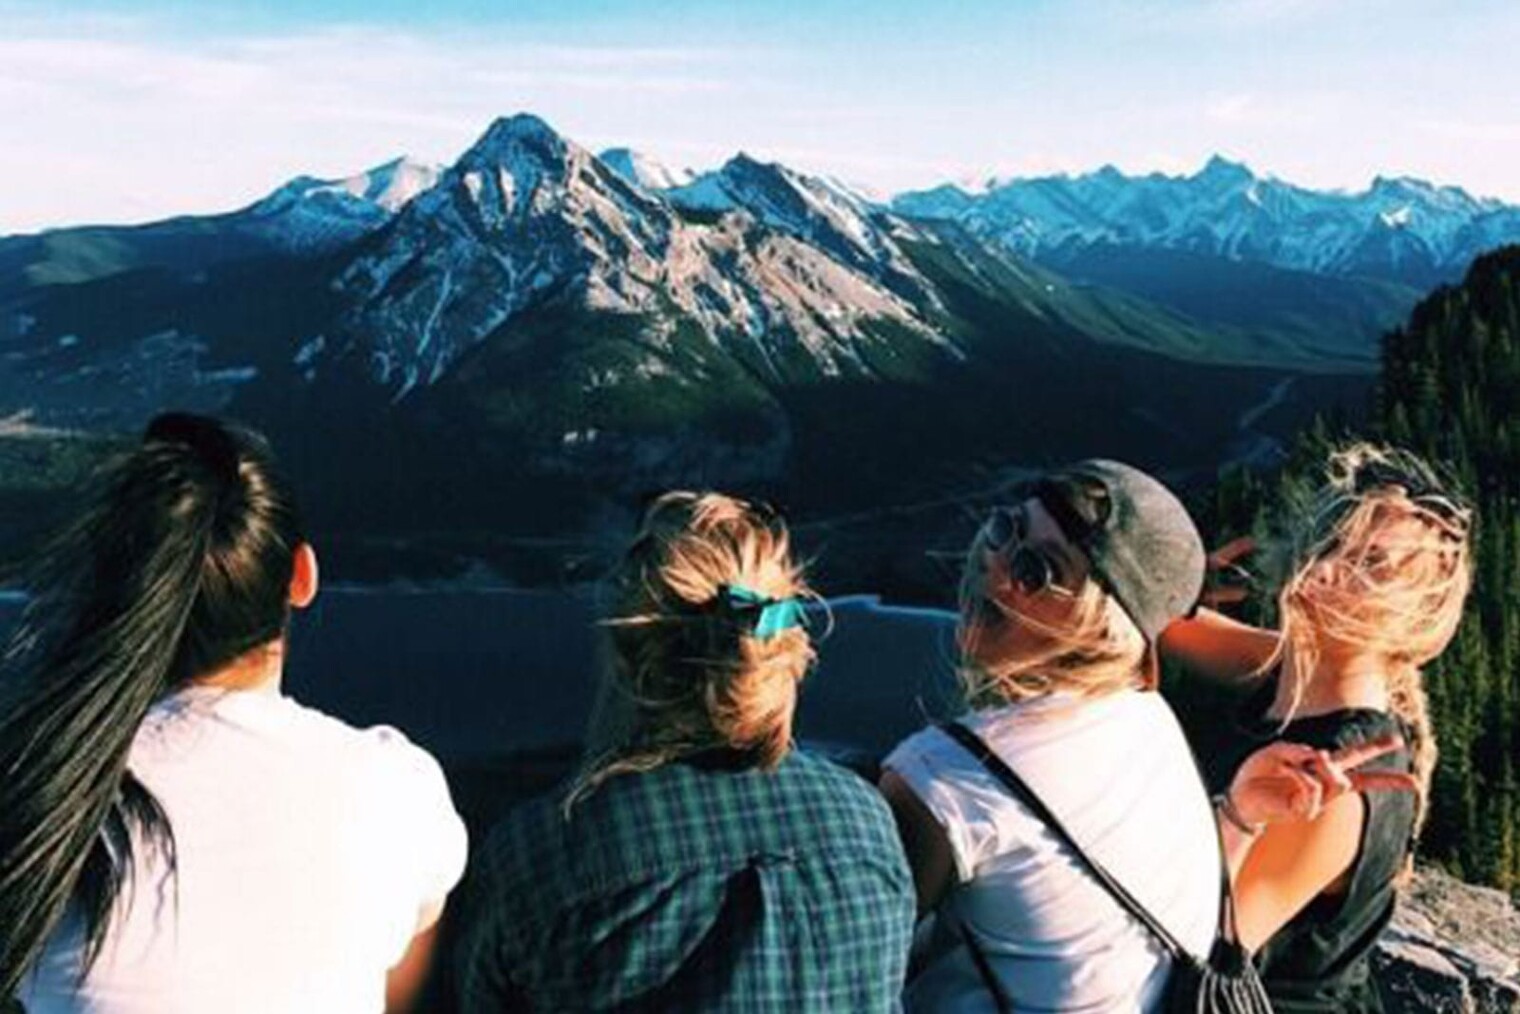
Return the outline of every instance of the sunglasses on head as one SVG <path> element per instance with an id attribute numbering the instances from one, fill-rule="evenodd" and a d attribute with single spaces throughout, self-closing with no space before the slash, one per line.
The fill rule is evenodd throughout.
<path id="1" fill-rule="evenodd" d="M 983 532 L 988 548 L 1005 560 L 1011 580 L 1027 594 L 1036 594 L 1047 590 L 1069 596 L 1075 593 L 1060 583 L 1060 568 L 1052 556 L 1027 542 L 1030 526 L 1028 511 L 1024 503 L 1014 507 L 997 507 L 992 510 L 984 525 Z"/>

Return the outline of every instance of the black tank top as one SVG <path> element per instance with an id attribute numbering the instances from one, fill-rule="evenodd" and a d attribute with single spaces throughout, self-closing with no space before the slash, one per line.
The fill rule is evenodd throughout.
<path id="1" fill-rule="evenodd" d="M 1377 938 L 1392 917 L 1395 901 L 1394 882 L 1411 850 L 1416 800 L 1409 792 L 1364 792 L 1365 818 L 1360 846 L 1344 894 L 1317 897 L 1273 936 L 1256 957 L 1276 1012 L 1379 1012 L 1383 1009 L 1370 973 L 1369 957 Z M 1264 716 L 1275 695 L 1275 680 L 1269 680 L 1261 692 L 1250 697 L 1237 720 L 1235 747 L 1208 767 L 1212 791 L 1222 791 L 1246 756 L 1266 742 L 1284 740 L 1332 750 L 1396 732 L 1409 741 L 1409 733 L 1394 715 L 1372 709 L 1354 708 L 1297 719 L 1285 726 Z M 1364 769 L 1411 770 L 1411 756 L 1406 748 L 1369 762 Z"/>

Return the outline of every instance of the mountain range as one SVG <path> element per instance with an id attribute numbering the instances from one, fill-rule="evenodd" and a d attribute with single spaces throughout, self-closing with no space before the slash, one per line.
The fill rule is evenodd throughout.
<path id="1" fill-rule="evenodd" d="M 1477 255 L 1520 237 L 1520 209 L 1493 199 L 1474 198 L 1458 187 L 1438 186 L 1416 179 L 1378 177 L 1361 193 L 1315 191 L 1257 175 L 1244 165 L 1216 156 L 1192 176 L 1127 176 L 1110 166 L 1088 174 L 995 182 L 976 195 L 952 185 L 897 196 L 890 205 L 905 215 L 960 221 L 973 231 L 1018 252 L 1059 266 L 1080 263 L 1083 252 L 1109 247 L 1159 249 L 1217 256 L 1332 276 L 1374 278 L 1428 289 L 1441 282 L 1457 282 Z"/>
<path id="2" fill-rule="evenodd" d="M 82 441 L 105 445 L 166 404 L 232 413 L 270 430 L 355 576 L 396 569 L 455 570 L 480 559 L 516 580 L 554 577 L 570 559 L 599 559 L 639 495 L 666 485 L 720 485 L 782 498 L 815 531 L 852 582 L 879 580 L 883 533 L 916 524 L 919 544 L 964 536 L 961 504 L 1042 463 L 1102 451 L 1186 475 L 1268 455 L 1314 412 L 1361 405 L 1376 361 L 1379 335 L 1401 321 L 1427 282 L 1455 269 L 1473 236 L 1504 238 L 1515 210 L 1408 182 L 1409 204 L 1391 207 L 1389 194 L 1313 195 L 1217 161 L 1189 179 L 1127 178 L 1116 173 L 870 200 L 847 185 L 740 154 L 710 173 L 675 172 L 626 149 L 594 155 L 531 115 L 499 119 L 450 167 L 400 160 L 345 180 L 297 179 L 241 211 L 127 227 L 85 227 L 0 240 L 0 441 L 18 462 L 14 516 L 49 486 L 66 487 Z M 1277 212 L 1228 218 L 1243 187 Z M 1366 236 L 1349 239 L 1350 222 L 1368 214 Z"/>

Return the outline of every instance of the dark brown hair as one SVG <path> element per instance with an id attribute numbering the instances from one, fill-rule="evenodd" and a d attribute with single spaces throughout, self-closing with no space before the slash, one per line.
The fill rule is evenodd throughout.
<path id="1" fill-rule="evenodd" d="M 165 693 L 283 635 L 295 552 L 303 537 L 297 507 L 262 438 L 253 432 L 200 416 L 172 412 L 152 421 L 140 446 L 108 463 L 98 475 L 89 504 L 39 555 L 29 582 L 30 600 L 0 676 L 0 974 L 0 997 L 10 996 L 73 900 L 85 918 L 87 947 L 82 976 L 99 952 L 116 898 L 131 876 L 134 839 L 161 850 L 173 868 L 173 834 L 163 810 L 126 767 L 132 740 L 149 707 Z"/>

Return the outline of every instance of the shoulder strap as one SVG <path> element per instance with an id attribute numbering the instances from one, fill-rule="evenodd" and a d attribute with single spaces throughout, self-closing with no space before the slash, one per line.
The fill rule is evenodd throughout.
<path id="1" fill-rule="evenodd" d="M 1030 787 L 972 730 L 959 722 L 949 722 L 940 727 L 974 757 L 1038 818 L 1042 821 L 1062 840 L 1089 872 L 1129 914 L 1135 918 L 1178 960 L 1188 960 L 1192 957 L 1171 932 L 1163 925 L 1121 884 L 1099 863 L 1087 853 Z"/>

